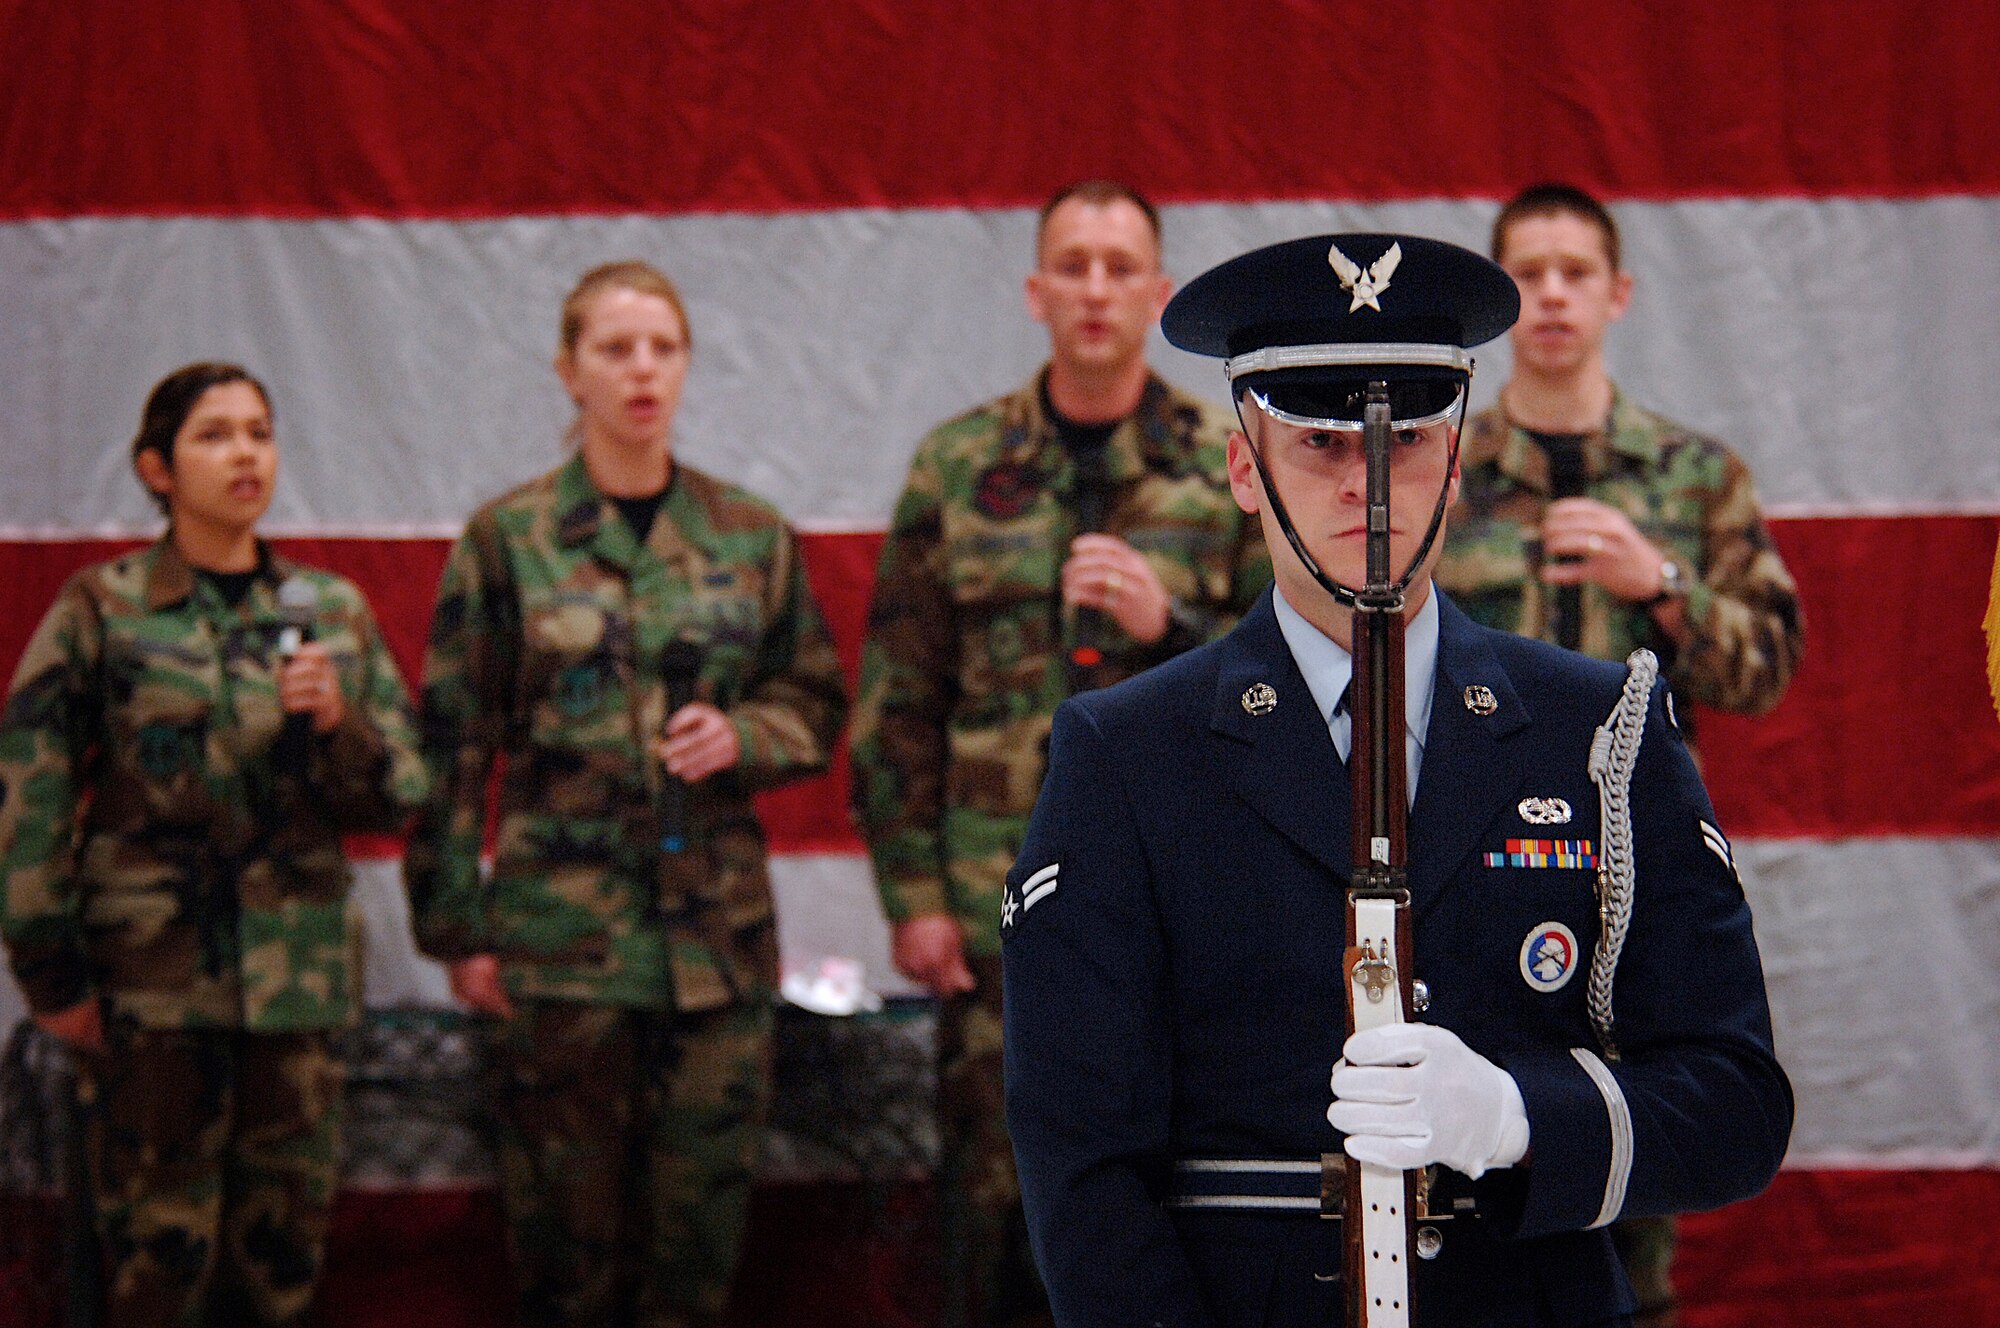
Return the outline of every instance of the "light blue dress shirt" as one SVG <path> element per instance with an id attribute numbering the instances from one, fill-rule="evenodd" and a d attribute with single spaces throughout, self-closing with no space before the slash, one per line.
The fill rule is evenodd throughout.
<path id="1" fill-rule="evenodd" d="M 1281 632 L 1313 696 L 1319 713 L 1327 718 L 1331 737 L 1343 762 L 1350 756 L 1352 719 L 1345 709 L 1335 711 L 1354 673 L 1351 653 L 1322 633 L 1289 604 L 1282 590 L 1274 588 L 1274 607 Z M 1439 636 L 1439 614 L 1434 586 L 1419 612 L 1405 626 L 1405 682 L 1407 793 L 1412 802 L 1415 798 L 1433 699 Z"/>

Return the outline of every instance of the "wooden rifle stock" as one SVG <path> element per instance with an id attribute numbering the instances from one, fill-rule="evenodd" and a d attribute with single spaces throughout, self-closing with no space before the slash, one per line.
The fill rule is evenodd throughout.
<path id="1" fill-rule="evenodd" d="M 1407 775 L 1403 605 L 1390 567 L 1389 476 L 1390 414 L 1385 383 L 1370 383 L 1364 419 L 1368 491 L 1367 578 L 1353 616 L 1353 676 L 1348 698 L 1352 727 L 1349 768 L 1352 797 L 1352 871 L 1347 900 L 1344 970 L 1348 1034 L 1411 1018 L 1413 939 L 1407 888 Z M 1402 1328 L 1411 1322 L 1411 1269 L 1419 1173 L 1388 1170 L 1348 1160 L 1343 1230 L 1348 1328 Z"/>

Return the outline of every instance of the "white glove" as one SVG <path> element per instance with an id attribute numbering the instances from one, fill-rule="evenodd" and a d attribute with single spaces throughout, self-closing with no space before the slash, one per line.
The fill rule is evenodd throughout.
<path id="1" fill-rule="evenodd" d="M 1423 1023 L 1398 1023 L 1359 1032 L 1348 1039 L 1330 1080 L 1335 1099 L 1326 1114 L 1330 1124 L 1345 1134 L 1345 1152 L 1358 1161 L 1406 1171 L 1439 1162 L 1476 1180 L 1488 1169 L 1512 1166 L 1527 1153 L 1530 1131 L 1523 1100 L 1513 1076 L 1467 1046 L 1450 1029 Z"/>

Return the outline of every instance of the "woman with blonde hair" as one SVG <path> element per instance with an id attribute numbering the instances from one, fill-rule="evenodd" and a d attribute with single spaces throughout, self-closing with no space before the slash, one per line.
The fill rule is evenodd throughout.
<path id="1" fill-rule="evenodd" d="M 490 1055 L 512 1261 L 524 1320 L 532 1324 L 715 1324 L 726 1310 L 768 1098 L 776 949 L 764 841 L 749 800 L 754 791 L 826 769 L 847 704 L 840 669 L 804 577 L 797 537 L 770 505 L 675 459 L 672 429 L 692 351 L 684 304 L 672 283 L 649 264 L 622 261 L 587 272 L 564 304 L 555 370 L 577 407 L 575 456 L 476 511 L 447 560 L 423 680 L 424 748 L 437 792 L 411 844 L 407 865 L 419 945 L 447 964 L 455 993 L 494 1024 Z M 481 873 L 490 781 L 498 778 L 491 874 Z"/>

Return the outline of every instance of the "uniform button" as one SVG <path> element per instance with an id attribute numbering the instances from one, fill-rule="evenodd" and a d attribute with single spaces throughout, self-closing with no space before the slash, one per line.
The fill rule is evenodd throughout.
<path id="1" fill-rule="evenodd" d="M 1443 1241 L 1441 1233 L 1436 1227 L 1425 1226 L 1418 1229 L 1416 1236 L 1416 1251 L 1419 1257 L 1425 1260 L 1432 1260 L 1438 1257 Z"/>
<path id="2" fill-rule="evenodd" d="M 1430 993 L 1427 983 L 1421 980 L 1415 980 L 1412 985 L 1412 1006 L 1415 1012 L 1422 1013 L 1428 1011 L 1430 1004 Z"/>

